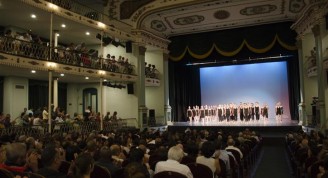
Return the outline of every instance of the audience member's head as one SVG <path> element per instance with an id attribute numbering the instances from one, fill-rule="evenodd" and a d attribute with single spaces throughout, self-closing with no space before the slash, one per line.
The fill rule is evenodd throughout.
<path id="1" fill-rule="evenodd" d="M 139 148 L 134 148 L 136 149 L 131 149 L 129 153 L 129 161 L 132 162 L 136 162 L 141 163 L 143 162 L 144 154 L 143 150 L 142 150 Z"/>
<path id="2" fill-rule="evenodd" d="M 215 144 L 214 146 L 213 142 L 207 141 L 203 143 L 201 149 L 201 153 L 204 157 L 208 158 L 212 157 L 215 151 Z"/>
<path id="3" fill-rule="evenodd" d="M 101 159 L 110 160 L 112 159 L 112 153 L 109 147 L 107 146 L 103 146 L 100 150 L 100 157 Z"/>
<path id="4" fill-rule="evenodd" d="M 235 144 L 234 140 L 231 138 L 230 137 L 227 141 L 227 145 L 230 146 L 234 146 Z"/>
<path id="5" fill-rule="evenodd" d="M 19 166 L 23 166 L 25 164 L 26 160 L 26 145 L 22 143 L 13 143 L 6 146 L 6 162 L 9 164 L 11 164 Z"/>
<path id="6" fill-rule="evenodd" d="M 179 147 L 178 146 L 174 146 L 170 148 L 168 152 L 168 159 L 173 160 L 180 162 L 182 159 L 184 155 L 184 154 L 183 150 Z"/>
<path id="7" fill-rule="evenodd" d="M 46 167 L 50 167 L 56 170 L 58 170 L 60 166 L 62 160 L 60 158 L 60 154 L 58 150 L 57 150 L 55 146 L 51 145 L 50 146 L 46 146 L 43 151 L 41 155 L 41 160 L 44 166 Z"/>
<path id="8" fill-rule="evenodd" d="M 94 165 L 94 161 L 92 157 L 89 153 L 81 153 L 76 159 L 74 163 L 73 173 L 73 177 L 76 178 L 81 178 L 87 175 L 90 175 L 93 170 Z"/>
<path id="9" fill-rule="evenodd" d="M 125 167 L 124 172 L 124 178 L 145 178 L 147 177 L 145 173 L 144 172 L 144 167 L 140 164 L 135 162 L 131 162 L 133 163 L 130 163 Z"/>

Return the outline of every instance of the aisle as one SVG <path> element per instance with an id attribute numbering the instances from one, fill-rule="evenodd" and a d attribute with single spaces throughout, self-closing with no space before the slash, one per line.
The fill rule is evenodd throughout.
<path id="1" fill-rule="evenodd" d="M 254 178 L 292 178 L 291 170 L 290 169 L 286 155 L 285 145 L 283 137 L 266 137 L 263 141 L 263 148 L 262 146 L 263 155 L 262 159 L 260 161 L 256 171 L 254 175 Z"/>

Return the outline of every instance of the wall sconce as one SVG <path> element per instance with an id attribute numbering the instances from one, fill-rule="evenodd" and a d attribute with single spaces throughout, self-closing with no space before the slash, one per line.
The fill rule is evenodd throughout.
<path id="1" fill-rule="evenodd" d="M 106 26 L 104 23 L 100 22 L 98 22 L 97 25 L 101 28 L 105 28 Z"/>
<path id="2" fill-rule="evenodd" d="M 100 71 L 99 69 L 98 74 L 102 76 L 106 74 L 106 72 L 101 70 Z"/>
<path id="3" fill-rule="evenodd" d="M 50 69 L 48 70 L 52 70 L 56 68 L 57 64 L 52 62 L 48 62 L 47 65 L 47 67 Z"/>
<path id="4" fill-rule="evenodd" d="M 52 3 L 49 3 L 48 5 L 50 9 L 57 10 L 58 10 L 58 6 Z"/>

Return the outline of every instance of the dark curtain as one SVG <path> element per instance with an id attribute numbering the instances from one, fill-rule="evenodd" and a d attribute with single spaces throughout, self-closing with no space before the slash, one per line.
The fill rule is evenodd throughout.
<path id="1" fill-rule="evenodd" d="M 28 97 L 29 108 L 33 108 L 35 110 L 39 108 L 43 108 L 44 106 L 48 106 L 48 83 L 47 81 L 31 80 L 30 78 L 29 83 L 29 90 Z"/>
<path id="2" fill-rule="evenodd" d="M 175 65 L 169 62 L 170 68 L 169 66 L 170 73 L 169 71 L 170 81 L 170 91 L 176 91 L 174 92 L 170 92 L 170 104 L 173 109 L 172 110 L 173 117 L 173 121 L 186 121 L 186 107 L 191 106 L 200 105 L 201 101 L 200 92 L 200 85 L 199 68 L 192 66 L 188 67 L 184 64 Z"/>
<path id="3" fill-rule="evenodd" d="M 3 112 L 3 105 L 4 91 L 4 77 L 0 77 L 0 112 Z"/>
<path id="4" fill-rule="evenodd" d="M 291 118 L 293 120 L 298 120 L 299 118 L 298 105 L 300 102 L 300 90 L 299 71 L 299 65 L 298 60 L 299 60 L 297 55 L 293 55 L 296 56 L 287 61 L 287 71 L 288 75 L 289 95 L 289 103 Z"/>
<path id="5" fill-rule="evenodd" d="M 37 109 L 39 108 L 43 108 L 44 106 L 48 106 L 48 81 L 33 80 L 29 80 L 29 95 L 28 93 L 29 99 L 29 108 Z M 58 106 L 62 109 L 66 111 L 67 105 L 67 84 L 65 83 L 58 83 Z"/>

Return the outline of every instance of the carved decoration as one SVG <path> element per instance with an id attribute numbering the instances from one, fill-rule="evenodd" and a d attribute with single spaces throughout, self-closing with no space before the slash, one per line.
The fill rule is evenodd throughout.
<path id="1" fill-rule="evenodd" d="M 154 1 L 155 0 L 137 0 L 139 1 L 131 0 L 127 0 L 129 1 L 124 1 L 120 6 L 120 19 L 129 19 L 132 15 L 134 13 L 143 6 L 150 3 Z"/>
<path id="2" fill-rule="evenodd" d="M 28 63 L 32 65 L 39 65 L 39 63 L 34 61 L 29 61 Z"/>
<path id="3" fill-rule="evenodd" d="M 303 0 L 290 0 L 289 3 L 289 11 L 293 13 L 297 13 L 301 12 L 306 5 L 305 1 Z"/>
<path id="4" fill-rule="evenodd" d="M 218 12 L 217 10 L 214 14 L 214 17 L 217 19 L 221 20 L 226 19 L 229 17 L 230 17 L 230 13 L 228 11 L 224 10 L 219 10 Z"/>
<path id="5" fill-rule="evenodd" d="M 175 23 L 173 24 L 180 25 L 188 25 L 202 22 L 203 20 L 204 22 L 205 17 L 200 15 L 193 15 L 191 16 L 190 16 L 178 18 L 173 21 Z"/>
<path id="6" fill-rule="evenodd" d="M 241 10 L 240 9 L 240 14 L 243 15 L 249 16 L 253 15 L 257 15 L 262 14 L 269 13 L 276 10 L 277 8 L 277 6 L 268 4 L 264 5 L 256 6 L 247 7 Z"/>
<path id="7" fill-rule="evenodd" d="M 151 23 L 151 28 L 157 31 L 162 32 L 167 30 L 167 28 L 163 22 L 159 20 L 153 20 Z"/>
<path id="8" fill-rule="evenodd" d="M 2 60 L 7 59 L 5 56 L 1 55 L 0 56 L 1 61 Z"/>

